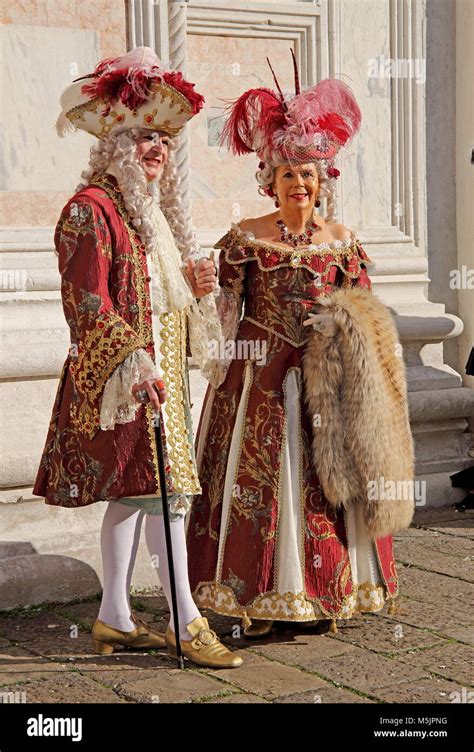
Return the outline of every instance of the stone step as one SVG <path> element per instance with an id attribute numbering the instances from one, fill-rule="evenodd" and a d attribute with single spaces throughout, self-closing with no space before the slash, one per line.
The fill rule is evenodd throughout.
<path id="1" fill-rule="evenodd" d="M 474 415 L 474 390 L 464 387 L 449 389 L 439 389 L 409 392 L 408 396 L 410 419 L 411 423 L 424 422 L 432 420 L 437 421 L 456 418 L 465 418 Z"/>

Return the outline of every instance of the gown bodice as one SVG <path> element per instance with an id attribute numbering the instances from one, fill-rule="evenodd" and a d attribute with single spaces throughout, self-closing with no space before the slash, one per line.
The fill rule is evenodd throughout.
<path id="1" fill-rule="evenodd" d="M 221 249 L 220 267 L 221 271 L 221 285 L 226 283 L 226 268 L 230 277 L 238 276 L 240 292 L 244 305 L 245 319 L 257 324 L 263 329 L 275 333 L 298 347 L 305 343 L 309 328 L 302 325 L 309 313 L 316 305 L 320 296 L 331 293 L 335 288 L 351 286 L 357 278 L 359 285 L 370 287 L 370 281 L 364 267 L 371 262 L 353 231 L 347 240 L 337 240 L 326 243 L 301 246 L 293 250 L 279 245 L 256 239 L 252 233 L 243 231 L 235 225 L 214 247 Z"/>

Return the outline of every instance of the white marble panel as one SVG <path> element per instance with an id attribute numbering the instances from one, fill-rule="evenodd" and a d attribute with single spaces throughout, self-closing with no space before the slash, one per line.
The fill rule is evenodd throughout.
<path id="1" fill-rule="evenodd" d="M 99 35 L 96 31 L 67 28 L 5 25 L 0 28 L 0 88 L 2 92 L 2 106 L 0 110 L 0 127 L 2 135 L 0 150 L 1 175 L 0 190 L 7 191 L 72 190 L 77 183 L 81 172 L 87 165 L 89 150 L 94 138 L 84 133 L 69 134 L 64 140 L 58 137 L 54 127 L 59 111 L 59 99 L 62 92 L 74 79 L 92 70 L 99 59 Z"/>
<path id="2" fill-rule="evenodd" d="M 391 180 L 391 152 L 392 148 L 390 82 L 388 78 L 368 78 L 369 60 L 381 56 L 390 57 L 389 21 L 389 0 L 341 0 L 340 70 L 335 70 L 334 75 L 341 78 L 353 89 L 362 113 L 362 120 L 360 132 L 339 159 L 343 176 L 343 200 L 339 215 L 346 225 L 352 227 L 384 227 L 391 224 L 392 209 Z"/>

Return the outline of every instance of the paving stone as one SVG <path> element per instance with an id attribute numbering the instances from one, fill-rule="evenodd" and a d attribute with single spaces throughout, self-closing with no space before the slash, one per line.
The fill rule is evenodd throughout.
<path id="1" fill-rule="evenodd" d="M 19 646 L 12 646 L 1 649 L 0 655 L 0 685 L 31 679 L 37 678 L 45 672 L 49 673 L 53 672 L 69 670 L 70 666 L 41 657 Z"/>
<path id="2" fill-rule="evenodd" d="M 376 694 L 377 698 L 385 702 L 394 703 L 451 704 L 455 693 L 460 691 L 459 685 L 442 678 L 432 677 L 396 685 L 376 690 Z"/>
<path id="3" fill-rule="evenodd" d="M 461 642 L 465 643 L 474 647 L 474 625 L 468 625 L 470 626 L 458 627 L 443 630 L 443 634 L 451 638 Z"/>
<path id="4" fill-rule="evenodd" d="M 77 637 L 70 636 L 76 632 L 71 632 L 72 625 L 70 620 L 51 612 L 30 616 L 15 616 L 3 621 L 2 630 L 7 638 L 28 646 L 33 652 L 47 656 L 65 656 L 92 653 L 92 648 L 90 634 L 78 630 Z"/>
<path id="5" fill-rule="evenodd" d="M 447 642 L 441 637 L 436 635 L 431 632 L 417 627 L 413 627 L 407 624 L 397 623 L 395 614 L 393 620 L 381 619 L 379 614 L 373 615 L 367 615 L 352 622 L 343 623 L 335 637 L 335 641 L 347 642 L 362 648 L 370 647 L 371 650 L 378 653 L 397 654 L 413 648 L 426 647 Z"/>
<path id="6" fill-rule="evenodd" d="M 190 669 L 182 670 L 176 668 L 156 671 L 150 676 L 121 684 L 117 690 L 120 696 L 137 702 L 150 703 L 183 703 L 206 699 L 217 696 L 222 693 L 232 692 L 232 687 L 225 683 L 214 679 L 207 675 Z M 241 669 L 233 669 L 237 671 Z"/>
<path id="7" fill-rule="evenodd" d="M 454 536 L 474 540 L 474 516 L 467 520 L 463 518 L 462 512 L 455 520 L 437 523 L 433 523 L 426 526 L 426 529 L 437 531 Z"/>
<path id="8" fill-rule="evenodd" d="M 148 594 L 133 595 L 131 599 L 132 603 L 132 608 L 142 611 L 161 616 L 165 614 L 169 614 L 169 609 L 166 598 L 161 590 Z"/>
<path id="9" fill-rule="evenodd" d="M 8 691 L 19 692 L 26 691 L 26 703 L 72 703 L 76 704 L 93 703 L 122 703 L 123 699 L 116 695 L 114 691 L 73 672 L 63 673 L 52 673 L 39 680 L 26 684 L 18 684 L 12 683 L 1 688 L 2 693 Z"/>
<path id="10" fill-rule="evenodd" d="M 337 657 L 320 661 L 318 665 L 318 673 L 325 678 L 367 694 L 374 694 L 374 689 L 412 680 L 416 680 L 428 675 L 427 671 L 416 666 L 408 666 L 399 659 L 394 660 L 370 651 L 357 648 L 350 654 L 350 658 L 344 655 Z"/>
<path id="11" fill-rule="evenodd" d="M 50 671 L 47 666 L 38 666 L 33 669 L 29 669 L 24 671 L 19 671 L 19 670 L 7 672 L 0 670 L 0 693 L 4 691 L 4 687 L 12 685 L 12 683 L 18 684 L 23 683 L 35 683 L 46 678 L 50 678 L 59 672 L 70 673 L 70 668 L 65 666 L 61 666 Z"/>
<path id="12" fill-rule="evenodd" d="M 406 564 L 416 565 L 422 568 L 459 578 L 470 582 L 474 582 L 474 570 L 471 560 L 465 562 L 461 556 L 458 556 L 439 550 L 428 542 L 426 543 L 421 539 L 414 538 L 410 539 L 406 538 L 403 542 L 396 544 L 395 551 L 396 560 Z"/>
<path id="13" fill-rule="evenodd" d="M 255 695 L 244 693 L 237 693 L 233 694 L 214 698 L 205 701 L 205 704 L 270 704 L 266 700 Z"/>
<path id="14" fill-rule="evenodd" d="M 261 645 L 251 645 L 249 649 L 259 655 L 268 659 L 292 666 L 299 666 L 309 671 L 317 670 L 318 662 L 322 659 L 345 654 L 349 657 L 354 648 L 350 645 L 332 638 L 326 635 L 295 635 L 286 640 L 280 640 Z"/>
<path id="15" fill-rule="evenodd" d="M 420 569 L 414 566 L 398 566 L 399 582 L 401 593 L 408 596 L 412 599 L 434 603 L 438 603 L 440 599 L 448 601 L 462 611 L 464 606 L 474 604 L 474 585 L 446 575 Z"/>
<path id="16" fill-rule="evenodd" d="M 442 552 L 459 558 L 466 563 L 468 569 L 474 558 L 474 542 L 469 539 L 451 535 L 447 535 L 433 531 L 422 531 L 423 535 L 420 545 L 426 550 L 430 550 Z"/>
<path id="17" fill-rule="evenodd" d="M 74 623 L 83 624 L 91 629 L 98 615 L 100 605 L 99 601 L 95 600 L 93 601 L 74 604 L 62 604 L 54 609 L 54 613 Z"/>
<path id="18" fill-rule="evenodd" d="M 450 507 L 436 507 L 424 510 L 420 509 L 417 509 L 414 516 L 414 523 L 418 525 L 429 525 L 433 523 L 440 523 L 445 521 L 456 520 L 463 516 L 472 523 L 474 528 L 474 511 L 467 511 L 466 513 L 458 512 L 453 505 Z"/>
<path id="19" fill-rule="evenodd" d="M 247 692 L 270 699 L 287 694 L 292 694 L 317 689 L 323 683 L 319 677 L 313 676 L 298 669 L 267 660 L 249 651 L 243 655 L 244 661 L 243 665 L 237 669 L 227 669 L 219 670 L 219 678 L 224 679 L 231 684 Z"/>
<path id="20" fill-rule="evenodd" d="M 420 628 L 424 628 L 436 632 L 441 632 L 446 628 L 455 628 L 459 626 L 469 626 L 472 620 L 472 616 L 455 610 L 451 608 L 450 604 L 441 600 L 437 603 L 424 603 L 409 599 L 403 599 L 396 613 L 392 615 L 382 612 L 379 616 L 383 619 L 395 623 L 408 624 Z"/>
<path id="21" fill-rule="evenodd" d="M 108 671 L 119 672 L 130 670 L 135 670 L 154 669 L 160 666 L 165 665 L 171 660 L 164 650 L 157 651 L 152 653 L 144 651 L 140 652 L 127 649 L 109 655 L 99 656 L 95 654 L 90 656 L 74 656 L 72 661 L 68 665 L 84 673 L 104 672 Z"/>
<path id="22" fill-rule="evenodd" d="M 399 657 L 399 660 L 410 664 L 411 667 L 417 667 L 437 674 L 459 683 L 463 686 L 474 685 L 474 650 L 468 646 L 458 643 L 451 643 L 451 644 L 411 653 L 409 652 Z"/>
<path id="23" fill-rule="evenodd" d="M 331 704 L 335 703 L 348 704 L 373 704 L 375 701 L 357 694 L 357 693 L 328 684 L 314 692 L 300 693 L 276 699 L 274 703 L 297 704 Z"/>

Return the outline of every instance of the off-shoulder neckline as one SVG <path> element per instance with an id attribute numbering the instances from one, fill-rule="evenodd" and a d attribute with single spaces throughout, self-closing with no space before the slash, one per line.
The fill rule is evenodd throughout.
<path id="1" fill-rule="evenodd" d="M 291 254 L 300 253 L 304 251 L 313 251 L 325 249 L 331 250 L 334 249 L 345 249 L 350 247 L 355 244 L 357 237 L 355 232 L 350 229 L 351 237 L 341 240 L 328 241 L 324 243 L 316 244 L 311 244 L 301 245 L 296 248 L 287 247 L 261 239 L 256 238 L 253 232 L 249 230 L 244 230 L 239 227 L 237 223 L 231 223 L 231 227 L 230 232 L 234 232 L 237 236 L 241 236 L 248 242 L 260 247 L 269 247 L 283 252 L 287 252 Z"/>

